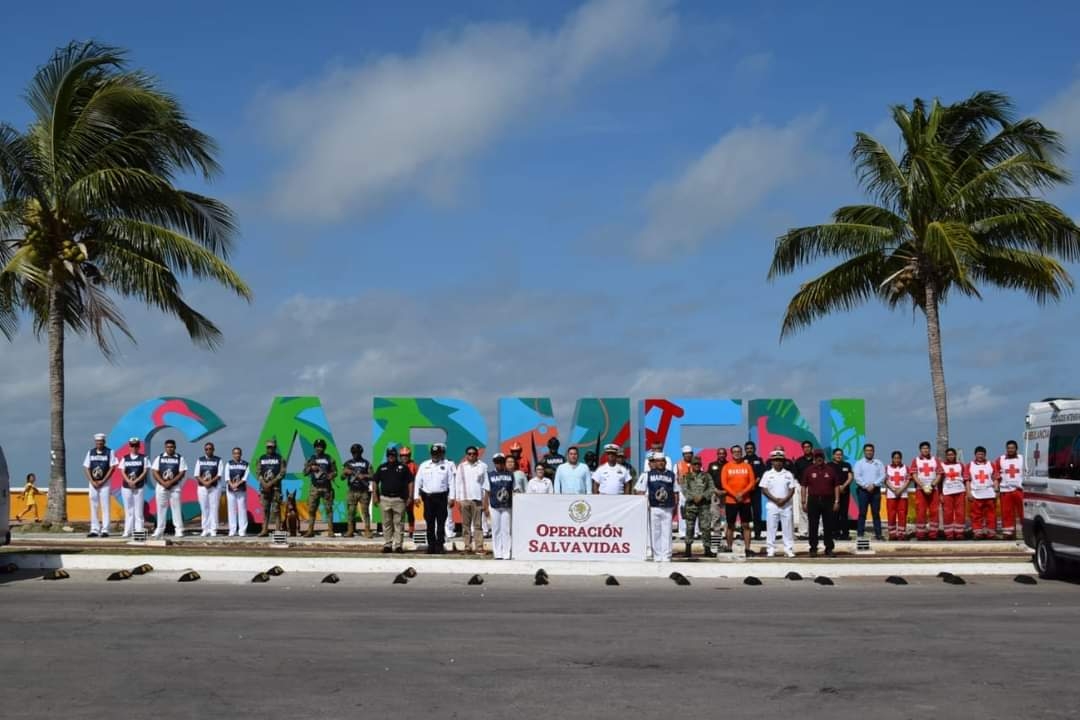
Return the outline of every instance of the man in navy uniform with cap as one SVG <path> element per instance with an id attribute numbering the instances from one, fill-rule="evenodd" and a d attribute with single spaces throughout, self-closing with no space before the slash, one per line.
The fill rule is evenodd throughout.
<path id="1" fill-rule="evenodd" d="M 182 487 L 188 468 L 185 460 L 176 450 L 175 440 L 169 439 L 164 442 L 164 452 L 155 458 L 151 467 L 156 486 L 155 497 L 157 513 L 154 537 L 160 539 L 164 536 L 166 525 L 166 512 L 171 510 L 175 537 L 183 537 L 183 525 L 181 497 Z"/>
<path id="2" fill-rule="evenodd" d="M 648 472 L 640 474 L 635 489 L 637 494 L 646 496 L 649 510 L 649 522 L 653 560 L 657 562 L 671 561 L 673 516 L 676 503 L 676 491 L 677 483 L 673 472 L 666 468 L 666 458 L 662 452 L 652 452 L 649 457 L 650 467 Z"/>
<path id="3" fill-rule="evenodd" d="M 494 469 L 488 473 L 483 485 L 484 497 L 484 512 L 491 517 L 493 555 L 496 560 L 511 558 L 511 515 L 514 490 L 514 475 L 506 469 L 506 456 L 498 451 L 492 458 Z"/>
<path id="4" fill-rule="evenodd" d="M 90 530 L 87 537 L 108 537 L 109 533 L 111 504 L 110 491 L 110 477 L 114 468 L 118 463 L 111 450 L 106 445 L 106 434 L 98 433 L 94 435 L 94 445 L 87 453 L 83 463 L 84 474 L 88 480 L 89 486 Z"/>

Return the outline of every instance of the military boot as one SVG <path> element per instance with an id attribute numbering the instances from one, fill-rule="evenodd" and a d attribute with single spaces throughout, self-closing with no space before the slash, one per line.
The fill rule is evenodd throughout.
<path id="1" fill-rule="evenodd" d="M 314 530 L 315 520 L 313 516 L 309 522 L 309 526 L 307 530 L 302 537 L 309 538 L 314 538 Z"/>
<path id="2" fill-rule="evenodd" d="M 264 522 L 262 531 L 258 535 L 258 537 L 268 537 L 270 533 L 270 529 L 269 522 Z"/>
<path id="3" fill-rule="evenodd" d="M 347 524 L 347 529 L 344 537 L 351 538 L 355 537 L 355 519 L 350 519 Z"/>
<path id="4" fill-rule="evenodd" d="M 709 558 L 713 558 L 717 557 L 717 553 L 714 552 L 711 547 L 711 538 L 703 538 L 704 550 L 704 557 Z"/>
<path id="5" fill-rule="evenodd" d="M 685 557 L 688 559 L 692 557 L 692 541 L 687 540 L 685 544 Z"/>

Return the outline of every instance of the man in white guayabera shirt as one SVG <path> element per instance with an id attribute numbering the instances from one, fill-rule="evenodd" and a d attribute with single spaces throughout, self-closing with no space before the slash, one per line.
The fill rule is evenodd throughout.
<path id="1" fill-rule="evenodd" d="M 591 474 L 587 466 L 579 461 L 579 453 L 577 448 L 571 447 L 567 453 L 567 462 L 560 464 L 555 472 L 554 485 L 554 493 L 559 494 L 590 494 L 591 488 Z"/>
<path id="2" fill-rule="evenodd" d="M 458 505 L 461 517 L 464 549 L 463 553 L 484 554 L 484 539 L 482 522 L 483 508 L 483 486 L 488 474 L 488 468 L 485 462 L 479 460 L 479 452 L 477 447 L 470 446 L 466 448 L 466 458 L 457 468 L 454 486 L 450 496 Z"/>

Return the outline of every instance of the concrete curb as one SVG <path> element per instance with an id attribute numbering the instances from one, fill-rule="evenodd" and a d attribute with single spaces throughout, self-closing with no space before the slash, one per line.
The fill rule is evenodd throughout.
<path id="1" fill-rule="evenodd" d="M 31 554 L 10 553 L 5 557 L 23 569 L 114 570 L 136 564 L 149 563 L 157 570 L 170 571 L 193 569 L 203 572 L 260 572 L 272 565 L 279 565 L 288 573 L 397 574 L 410 565 L 420 573 L 446 575 L 532 575 L 542 567 L 552 576 L 605 576 L 648 578 L 666 578 L 674 569 L 691 578 L 744 578 L 751 575 L 761 578 L 782 578 L 793 569 L 807 577 L 822 575 L 837 577 L 933 576 L 943 570 L 962 575 L 1007 575 L 1032 571 L 1027 558 L 986 560 L 975 558 L 938 558 L 933 561 L 916 562 L 892 560 L 862 561 L 857 559 L 824 561 L 814 560 L 794 560 L 736 559 L 705 562 L 555 562 L 497 561 L 489 559 L 450 560 L 410 556 L 386 557 L 291 557 L 287 555 L 244 556 L 151 554 L 125 555 L 81 553 L 52 553 L 39 551 Z"/>

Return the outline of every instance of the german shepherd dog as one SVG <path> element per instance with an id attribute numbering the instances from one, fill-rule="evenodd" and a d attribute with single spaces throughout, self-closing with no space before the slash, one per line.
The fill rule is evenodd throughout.
<path id="1" fill-rule="evenodd" d="M 296 499 L 296 492 L 287 493 L 287 498 L 285 514 L 285 529 L 290 537 L 294 537 L 298 536 L 300 522 Z"/>

